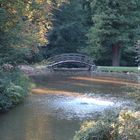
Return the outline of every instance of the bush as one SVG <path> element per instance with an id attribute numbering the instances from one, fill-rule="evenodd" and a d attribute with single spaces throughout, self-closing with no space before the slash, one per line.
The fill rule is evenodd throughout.
<path id="1" fill-rule="evenodd" d="M 140 112 L 135 112 L 126 110 L 122 110 L 118 115 L 118 118 L 116 115 L 112 114 L 111 113 L 108 117 L 108 114 L 106 114 L 98 120 L 96 121 L 92 121 L 83 123 L 80 130 L 78 131 L 74 137 L 74 140 L 139 140 L 140 136 Z"/>
<path id="2" fill-rule="evenodd" d="M 2 112 L 7 110 L 14 106 L 22 101 L 29 91 L 30 87 L 28 76 L 27 78 L 24 74 L 17 70 L 10 71 L 4 72 L 1 68 L 0 73 L 0 112 Z"/>

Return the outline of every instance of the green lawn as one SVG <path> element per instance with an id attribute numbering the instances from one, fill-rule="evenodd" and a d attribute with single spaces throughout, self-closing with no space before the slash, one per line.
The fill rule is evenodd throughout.
<path id="1" fill-rule="evenodd" d="M 106 66 L 99 66 L 98 65 L 97 70 L 105 72 L 132 72 L 137 73 L 138 71 L 138 67 L 120 67 Z"/>

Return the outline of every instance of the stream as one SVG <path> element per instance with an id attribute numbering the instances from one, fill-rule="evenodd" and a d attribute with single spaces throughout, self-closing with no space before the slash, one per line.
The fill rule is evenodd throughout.
<path id="1" fill-rule="evenodd" d="M 76 130 L 78 131 L 82 122 L 86 120 L 91 120 L 98 117 L 104 112 L 108 110 L 114 110 L 130 108 L 135 108 L 135 104 L 133 100 L 128 98 L 128 93 L 133 92 L 134 88 L 139 88 L 138 78 L 136 75 L 118 74 L 107 74 L 89 73 L 63 72 L 57 72 L 44 75 L 40 75 L 30 77 L 35 85 L 36 86 L 32 89 L 32 93 L 26 98 L 24 102 L 8 112 L 0 115 L 0 140 L 72 140 Z"/>

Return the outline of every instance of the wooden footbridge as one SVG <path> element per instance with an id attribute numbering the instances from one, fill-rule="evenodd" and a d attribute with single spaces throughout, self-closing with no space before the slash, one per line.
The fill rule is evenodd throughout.
<path id="1" fill-rule="evenodd" d="M 48 64 L 47 67 L 48 68 L 55 70 L 59 68 L 55 68 L 60 64 L 64 64 L 65 62 L 65 64 L 72 63 L 76 63 L 80 64 L 85 65 L 85 69 L 86 68 L 85 70 L 93 70 L 96 69 L 96 66 L 93 60 L 93 58 L 92 60 L 89 56 L 77 53 L 64 53 L 66 54 L 62 54 L 51 57 L 47 59 Z M 70 70 L 70 68 L 67 68 L 67 70 Z M 77 69 L 79 69 L 78 67 Z"/>

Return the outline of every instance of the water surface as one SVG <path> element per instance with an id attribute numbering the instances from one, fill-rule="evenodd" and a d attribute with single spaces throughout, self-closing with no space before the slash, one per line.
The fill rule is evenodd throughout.
<path id="1" fill-rule="evenodd" d="M 84 74 L 68 73 L 53 73 L 49 75 L 43 75 L 33 76 L 32 78 L 36 86 L 32 91 L 32 95 L 27 98 L 24 103 L 23 103 L 9 112 L 4 114 L 0 114 L 0 140 L 71 140 L 76 130 L 78 130 L 82 121 L 86 120 L 90 120 L 98 117 L 104 111 L 111 109 L 113 110 L 121 108 L 130 108 L 135 107 L 135 103 L 128 98 L 128 92 L 133 92 L 133 87 L 139 87 L 137 80 L 137 77 L 133 76 L 121 75 L 114 75 L 94 74 L 88 73 Z"/>

